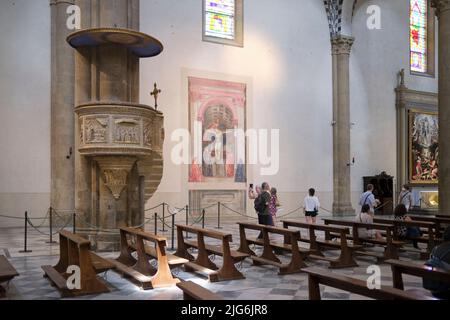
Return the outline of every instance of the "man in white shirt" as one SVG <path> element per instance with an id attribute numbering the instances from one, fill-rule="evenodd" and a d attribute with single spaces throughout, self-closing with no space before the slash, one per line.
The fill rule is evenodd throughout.
<path id="1" fill-rule="evenodd" d="M 318 197 L 315 196 L 315 191 L 313 188 L 309 189 L 309 194 L 304 200 L 304 210 L 306 218 L 307 223 L 316 223 L 316 217 L 318 214 L 318 210 L 319 212 L 320 205 Z"/>
<path id="2" fill-rule="evenodd" d="M 365 204 L 368 204 L 370 208 L 370 211 L 373 215 L 375 212 L 375 206 L 376 208 L 379 204 L 379 200 L 375 199 L 375 197 L 373 194 L 374 186 L 371 184 L 370 183 L 367 187 L 367 191 L 362 194 L 359 203 L 359 204 L 362 208 Z"/>

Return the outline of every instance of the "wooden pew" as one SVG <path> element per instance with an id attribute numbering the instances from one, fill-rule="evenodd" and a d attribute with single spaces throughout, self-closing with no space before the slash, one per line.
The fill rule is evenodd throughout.
<path id="1" fill-rule="evenodd" d="M 12 266 L 5 256 L 1 255 L 0 256 L 0 284 L 2 283 L 11 281 L 14 277 L 19 276 L 19 274 L 16 269 Z M 0 286 L 0 298 L 5 298 L 6 296 L 6 290 L 1 284 Z"/>
<path id="2" fill-rule="evenodd" d="M 211 301 L 222 300 L 224 299 L 218 295 L 195 283 L 191 281 L 183 281 L 179 283 L 177 283 L 177 285 L 183 292 L 184 301 L 185 300 L 207 300 Z"/>
<path id="3" fill-rule="evenodd" d="M 405 274 L 414 276 L 419 277 L 423 279 L 425 278 L 442 281 L 450 284 L 450 272 L 436 268 L 409 262 L 397 260 L 387 260 L 386 263 L 391 265 L 392 272 L 393 278 L 393 287 L 404 291 L 404 286 L 403 279 L 402 275 Z M 415 289 L 411 290 L 407 290 L 407 292 L 414 292 L 418 293 L 432 297 L 431 293 L 425 289 Z"/>
<path id="4" fill-rule="evenodd" d="M 421 259 L 427 259 L 429 256 L 432 250 L 436 245 L 435 236 L 434 237 L 436 227 L 434 223 L 430 222 L 420 221 L 401 221 L 392 219 L 382 218 L 374 218 L 374 223 L 387 224 L 394 226 L 394 230 L 399 226 L 410 227 L 426 228 L 427 232 L 427 236 L 422 236 L 417 238 L 417 242 L 426 243 L 427 247 L 425 251 L 419 251 Z M 397 237 L 394 233 L 394 239 L 399 240 L 404 240 Z M 417 249 L 415 249 L 414 252 L 417 252 Z M 407 248 L 401 247 L 405 250 Z"/>
<path id="5" fill-rule="evenodd" d="M 309 234 L 309 238 L 301 237 L 300 241 L 306 242 L 310 244 L 310 248 L 314 253 L 308 255 L 308 258 L 328 261 L 331 268 L 341 268 L 354 267 L 358 265 L 354 258 L 354 253 L 356 249 L 361 249 L 362 245 L 354 245 L 347 242 L 347 237 L 350 233 L 349 228 L 345 227 L 313 224 L 290 220 L 282 220 L 283 228 L 295 227 L 308 230 Z M 316 231 L 321 231 L 334 233 L 338 233 L 340 241 L 336 242 L 329 240 L 317 238 Z M 323 248 L 331 248 L 340 250 L 340 255 L 336 258 L 325 257 L 322 251 Z M 285 238 L 285 243 L 290 243 L 288 238 Z"/>
<path id="6" fill-rule="evenodd" d="M 245 279 L 244 275 L 235 267 L 235 264 L 245 259 L 248 254 L 229 249 L 232 241 L 232 235 L 229 233 L 225 233 L 214 230 L 204 229 L 191 226 L 181 225 L 177 224 L 177 241 L 178 247 L 175 255 L 191 261 L 183 265 L 186 271 L 197 271 L 202 272 L 208 275 L 209 281 L 215 282 L 239 279 Z M 209 255 L 218 255 L 223 257 L 223 265 L 219 268 L 210 260 Z M 188 241 L 184 239 L 183 231 L 197 235 L 197 241 Z M 205 238 L 210 238 L 222 241 L 220 245 L 211 245 L 205 243 Z M 188 251 L 189 247 L 198 249 L 197 259 L 188 252 Z"/>
<path id="7" fill-rule="evenodd" d="M 168 287 L 176 285 L 180 280 L 173 277 L 169 266 L 168 257 L 165 250 L 166 242 L 166 238 L 147 233 L 137 229 L 125 227 L 120 227 L 120 245 L 121 249 L 120 256 L 116 259 L 109 259 L 115 265 L 116 271 L 120 273 L 124 276 L 130 277 L 133 281 L 137 283 L 145 290 L 164 287 Z M 151 256 L 156 258 L 157 262 L 157 270 L 149 263 L 149 256 L 145 249 L 145 241 L 153 242 L 155 246 L 154 251 Z M 127 235 L 135 241 L 135 245 L 131 247 L 127 239 Z M 132 255 L 134 250 L 137 254 L 137 261 Z"/>
<path id="8" fill-rule="evenodd" d="M 415 221 L 419 221 L 430 222 L 434 224 L 435 232 L 435 239 L 441 239 L 446 227 L 450 226 L 450 216 L 437 216 L 433 217 L 433 216 L 412 215 L 408 215 L 411 219 Z"/>
<path id="9" fill-rule="evenodd" d="M 253 265 L 262 265 L 267 264 L 279 267 L 279 275 L 297 273 L 301 272 L 301 268 L 306 267 L 297 242 L 300 240 L 300 232 L 297 230 L 292 230 L 270 226 L 261 225 L 259 224 L 239 222 L 240 236 L 240 246 L 238 251 L 248 254 L 253 261 Z M 274 252 L 275 246 L 270 240 L 269 234 L 279 234 L 289 239 L 290 244 L 277 247 L 290 251 L 291 255 L 291 262 L 283 265 Z M 263 238 L 262 240 L 247 238 L 245 231 L 246 229 L 255 230 L 262 232 Z M 255 252 L 250 249 L 249 244 L 253 244 L 263 246 L 263 253 L 258 257 Z"/>
<path id="10" fill-rule="evenodd" d="M 394 237 L 394 226 L 392 225 L 379 224 L 375 223 L 371 224 L 367 224 L 349 220 L 344 220 L 324 218 L 323 220 L 326 225 L 337 225 L 351 227 L 352 229 L 352 235 L 347 238 L 353 240 L 354 245 L 370 244 L 384 247 L 384 252 L 381 256 L 376 253 L 365 251 L 364 248 L 356 250 L 357 255 L 359 255 L 375 257 L 380 264 L 385 260 L 390 259 L 398 259 L 398 249 L 406 242 L 395 240 Z M 359 237 L 358 232 L 358 228 L 364 228 L 384 231 L 385 235 L 385 239 L 368 239 Z M 338 237 L 341 235 L 334 233 L 326 232 L 326 240 L 330 240 L 334 237 Z"/>
<path id="11" fill-rule="evenodd" d="M 60 244 L 60 260 L 54 267 L 47 265 L 41 267 L 44 271 L 44 277 L 46 277 L 60 290 L 62 297 L 69 297 L 93 294 L 106 293 L 110 291 L 103 279 L 97 277 L 97 273 L 102 273 L 114 268 L 114 264 L 90 251 L 90 241 L 68 231 L 64 230 L 59 232 Z M 66 273 L 69 266 L 79 266 L 81 274 L 81 289 L 68 289 L 67 280 L 70 275 Z"/>
<path id="12" fill-rule="evenodd" d="M 396 288 L 381 286 L 381 289 L 369 289 L 366 281 L 349 277 L 347 276 L 336 274 L 323 269 L 313 267 L 309 267 L 302 270 L 308 274 L 309 294 L 309 300 L 321 300 L 320 284 L 324 285 L 374 299 L 381 300 L 436 300 L 431 297 L 414 292 L 406 292 Z"/>

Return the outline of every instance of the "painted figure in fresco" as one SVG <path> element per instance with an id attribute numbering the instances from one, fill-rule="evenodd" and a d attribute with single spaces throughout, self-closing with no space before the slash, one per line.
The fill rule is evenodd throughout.
<path id="1" fill-rule="evenodd" d="M 197 161 L 197 159 L 195 156 L 194 158 L 191 165 L 191 173 L 189 178 L 189 182 L 202 182 L 202 174 L 200 166 Z"/>
<path id="2" fill-rule="evenodd" d="M 413 118 L 413 125 L 411 133 L 412 137 L 412 153 L 413 165 L 412 180 L 419 182 L 422 181 L 432 181 L 438 179 L 438 125 L 437 116 L 429 114 L 415 114 Z"/>
<path id="3" fill-rule="evenodd" d="M 224 137 L 223 133 L 220 129 L 220 122 L 217 117 L 214 121 L 204 133 L 203 141 L 209 143 L 205 149 L 203 154 L 205 166 L 204 167 L 204 176 L 211 177 L 225 177 L 225 166 L 223 157 Z"/>
<path id="4" fill-rule="evenodd" d="M 416 174 L 415 175 L 416 179 L 420 180 L 422 176 L 423 171 L 422 170 L 422 161 L 420 156 L 418 156 L 416 162 L 415 170 Z"/>
<path id="5" fill-rule="evenodd" d="M 233 178 L 235 175 L 235 161 L 234 154 L 230 151 L 226 151 L 226 176 L 229 178 Z"/>
<path id="6" fill-rule="evenodd" d="M 245 166 L 243 162 L 242 159 L 239 159 L 236 169 L 235 182 L 242 183 L 246 183 Z"/>

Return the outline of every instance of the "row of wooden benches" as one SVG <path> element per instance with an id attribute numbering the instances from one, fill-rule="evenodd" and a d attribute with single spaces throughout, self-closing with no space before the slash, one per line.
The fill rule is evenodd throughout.
<path id="1" fill-rule="evenodd" d="M 117 259 L 105 259 L 90 251 L 90 241 L 67 231 L 60 231 L 60 261 L 54 266 L 42 266 L 45 274 L 61 291 L 63 296 L 73 296 L 87 294 L 109 292 L 105 282 L 96 275 L 113 269 L 135 281 L 145 289 L 175 285 L 180 281 L 172 276 L 171 269 L 183 265 L 187 271 L 202 271 L 208 274 L 211 281 L 241 279 L 245 277 L 234 265 L 249 257 L 255 265 L 270 264 L 278 267 L 280 274 L 302 272 L 306 266 L 304 258 L 326 260 L 332 268 L 356 266 L 355 254 L 369 254 L 362 251 L 362 243 L 367 241 L 385 246 L 385 251 L 381 259 L 395 259 L 398 255 L 397 251 L 398 243 L 392 238 L 393 226 L 380 224 L 368 225 L 347 221 L 326 219 L 324 223 L 350 225 L 353 229 L 353 235 L 350 236 L 350 228 L 333 225 L 316 225 L 293 221 L 283 221 L 283 228 L 246 223 L 239 223 L 240 237 L 240 246 L 238 250 L 231 250 L 232 235 L 228 233 L 182 225 L 177 225 L 178 249 L 174 255 L 165 253 L 166 239 L 131 228 L 121 228 L 121 253 Z M 356 230 L 361 227 L 384 229 L 386 237 L 384 241 L 358 238 Z M 70 275 L 66 271 L 72 265 L 79 266 L 81 273 L 81 288 L 74 290 L 68 287 L 67 280 Z M 291 253 L 291 261 L 283 265 L 275 253 L 287 251 Z M 340 249 L 340 255 L 336 258 L 324 257 L 323 250 L 330 249 Z M 247 238 L 246 229 L 261 231 L 263 239 Z M 209 255 L 219 255 L 223 257 L 223 262 L 220 268 L 210 260 Z M 278 234 L 284 237 L 284 243 L 272 242 L 268 234 Z M 263 253 L 259 256 L 249 248 L 250 244 L 263 246 Z M 197 234 L 197 241 L 185 240 L 182 232 Z M 222 242 L 218 245 L 205 244 L 205 236 Z M 300 231 L 288 228 L 307 229 L 309 237 L 302 237 Z M 189 253 L 188 248 L 198 249 L 197 259 Z M 325 239 L 318 239 L 316 231 L 325 232 Z M 309 242 L 309 248 L 299 247 L 298 242 Z M 157 267 L 152 266 L 148 260 L 156 259 Z M 149 246 L 144 242 L 153 242 L 155 247 Z M 332 241 L 331 237 L 335 237 L 340 241 Z M 429 235 L 433 235 L 433 230 L 429 231 Z M 352 244 L 347 239 L 353 239 Z"/>
<path id="2" fill-rule="evenodd" d="M 236 268 L 235 264 L 247 258 L 252 259 L 254 265 L 269 264 L 278 267 L 280 275 L 299 272 L 306 266 L 305 259 L 322 260 L 329 263 L 330 268 L 343 268 L 359 266 L 356 261 L 356 256 L 368 256 L 377 258 L 378 262 L 399 258 L 399 251 L 404 249 L 405 241 L 395 239 L 394 229 L 397 223 L 387 221 L 383 224 L 378 223 L 366 224 L 353 221 L 330 219 L 325 219 L 325 225 L 304 223 L 299 221 L 283 220 L 283 228 L 241 222 L 239 223 L 240 243 L 239 250 L 230 250 L 232 235 L 213 230 L 177 225 L 178 249 L 175 255 L 190 260 L 185 266 L 188 270 L 201 271 L 209 275 L 210 281 L 220 281 L 234 279 L 240 279 L 244 277 Z M 427 258 L 436 242 L 432 225 L 428 222 L 416 222 L 414 226 L 428 227 L 428 236 L 421 238 L 428 243 L 427 249 L 420 253 Z M 359 238 L 358 233 L 358 228 L 377 229 L 383 231 L 384 239 L 373 239 Z M 290 252 L 291 261 L 286 264 L 281 263 L 277 253 Z M 365 249 L 366 244 L 381 246 L 385 249 L 382 254 Z M 223 264 L 220 269 L 209 257 L 211 255 L 219 255 L 223 257 Z M 246 230 L 254 230 L 262 233 L 262 239 L 252 238 L 247 236 Z M 184 239 L 183 233 L 187 231 L 197 235 L 197 241 Z M 213 245 L 205 243 L 205 238 L 212 238 L 221 240 L 221 245 Z M 284 241 L 280 243 L 270 239 L 270 234 L 277 234 L 284 237 Z M 340 250 L 339 256 L 335 257 L 326 256 L 324 252 L 329 250 Z M 262 254 L 258 255 L 251 249 L 249 245 L 257 245 L 262 247 Z M 198 249 L 198 253 L 196 258 L 189 252 L 190 248 Z M 310 244 L 307 248 L 299 246 L 299 242 Z M 307 232 L 308 236 L 302 236 L 301 229 Z M 318 237 L 319 232 L 324 233 L 325 237 Z"/>
<path id="3" fill-rule="evenodd" d="M 324 269 L 313 267 L 303 268 L 302 271 L 308 274 L 309 300 L 321 300 L 321 294 L 320 285 L 328 286 L 348 292 L 378 300 L 436 300 L 437 298 L 432 296 L 431 293 L 423 289 L 413 289 L 405 290 L 403 280 L 403 274 L 436 280 L 450 284 L 450 273 L 446 271 L 398 260 L 387 260 L 386 263 L 390 264 L 393 278 L 393 286 L 380 286 L 380 288 L 373 289 L 369 288 L 366 281 L 334 273 Z M 189 281 L 176 284 L 183 291 L 185 300 L 224 300 L 221 296 L 206 289 L 195 283 Z"/>

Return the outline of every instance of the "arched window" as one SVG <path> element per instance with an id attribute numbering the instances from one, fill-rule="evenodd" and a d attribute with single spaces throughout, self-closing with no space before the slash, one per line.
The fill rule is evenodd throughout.
<path id="1" fill-rule="evenodd" d="M 205 41 L 238 46 L 243 46 L 243 0 L 203 0 L 203 40 Z"/>
<path id="2" fill-rule="evenodd" d="M 434 13 L 429 0 L 410 0 L 410 69 L 412 74 L 425 75 L 435 76 L 434 75 Z"/>

